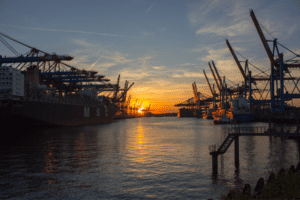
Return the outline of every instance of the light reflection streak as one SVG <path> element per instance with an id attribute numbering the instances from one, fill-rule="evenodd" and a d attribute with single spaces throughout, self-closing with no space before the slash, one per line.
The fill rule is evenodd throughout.
<path id="1" fill-rule="evenodd" d="M 82 168 L 85 165 L 81 163 L 85 162 L 84 161 L 84 158 L 87 158 L 88 156 L 89 155 L 85 153 L 86 145 L 84 139 L 85 141 L 85 136 L 84 132 L 81 132 L 78 137 L 74 142 L 74 152 L 78 161 L 78 163 L 77 161 L 78 166 Z"/>
<path id="2" fill-rule="evenodd" d="M 144 146 L 142 145 L 144 142 L 144 136 L 143 127 L 142 126 L 138 126 L 138 138 L 139 148 L 140 150 L 141 146 Z"/>
<path id="3" fill-rule="evenodd" d="M 138 125 L 137 128 L 137 134 L 136 141 L 134 146 L 135 152 L 135 162 L 142 163 L 142 164 L 146 163 L 147 159 L 146 156 L 150 153 L 146 153 L 149 151 L 148 150 L 147 146 L 145 146 L 145 140 L 144 131 L 144 127 L 142 125 Z M 145 173 L 140 170 L 138 171 L 140 172 Z"/>
<path id="4" fill-rule="evenodd" d="M 53 149 L 54 151 L 53 142 L 52 140 L 50 141 L 48 141 L 46 146 L 45 149 L 46 149 L 44 157 L 45 157 L 45 165 L 44 172 L 47 173 L 52 173 L 52 172 L 54 168 L 54 162 L 56 162 L 55 157 L 54 159 Z"/>
<path id="5" fill-rule="evenodd" d="M 53 141 L 51 140 L 47 142 L 45 148 L 45 153 L 44 157 L 45 159 L 45 163 L 44 172 L 50 174 L 52 174 L 56 169 L 55 165 L 56 159 L 54 158 L 55 152 L 53 152 L 54 150 Z M 48 184 L 47 184 L 46 188 L 47 190 L 51 190 L 52 188 L 51 189 L 50 185 L 56 185 L 57 183 L 56 179 L 50 178 L 52 177 L 47 177 L 46 180 Z M 52 196 L 56 196 L 56 194 L 52 194 Z"/>

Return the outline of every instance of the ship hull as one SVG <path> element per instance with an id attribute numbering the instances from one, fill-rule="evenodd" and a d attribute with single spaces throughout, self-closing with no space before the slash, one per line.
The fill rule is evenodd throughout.
<path id="1" fill-rule="evenodd" d="M 217 120 L 213 120 L 213 123 L 214 125 L 219 124 L 237 124 L 241 122 L 239 122 L 234 120 L 228 121 Z"/>
<path id="2" fill-rule="evenodd" d="M 97 107 L 89 106 L 69 105 L 60 103 L 51 103 L 41 102 L 27 101 L 23 101 L 20 105 L 0 106 L 0 113 L 1 123 L 14 122 L 18 123 L 35 125 L 40 126 L 77 126 L 95 124 L 107 123 L 112 122 L 114 114 L 117 112 L 117 108 L 112 104 L 109 106 L 102 105 Z"/>
<path id="3" fill-rule="evenodd" d="M 177 115 L 179 117 L 193 117 L 193 111 L 189 109 L 182 108 L 178 110 Z"/>
<path id="4" fill-rule="evenodd" d="M 254 122 L 255 120 L 255 114 L 249 113 L 245 114 L 245 113 L 241 114 L 236 114 L 228 115 L 232 120 L 242 123 L 247 123 Z"/>
<path id="5" fill-rule="evenodd" d="M 205 119 L 214 119 L 212 115 L 210 115 L 204 114 L 203 117 Z"/>
<path id="6" fill-rule="evenodd" d="M 226 115 L 226 110 L 224 109 L 218 109 L 217 111 L 213 112 L 212 111 L 212 116 L 214 120 L 219 120 L 221 118 L 223 118 L 221 117 Z"/>

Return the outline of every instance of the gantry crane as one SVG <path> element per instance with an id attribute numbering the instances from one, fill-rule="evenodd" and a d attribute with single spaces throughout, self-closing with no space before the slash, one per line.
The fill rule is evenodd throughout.
<path id="1" fill-rule="evenodd" d="M 300 91 L 297 85 L 299 81 L 299 78 L 292 77 L 289 69 L 294 68 L 300 68 L 299 60 L 293 59 L 296 57 L 299 58 L 299 55 L 291 51 L 295 56 L 294 58 L 284 61 L 283 60 L 283 53 L 279 53 L 278 44 L 282 46 L 287 49 L 287 48 L 282 45 L 278 43 L 276 38 L 272 41 L 268 41 L 265 37 L 257 20 L 253 10 L 250 10 L 250 15 L 252 19 L 267 54 L 270 61 L 271 67 L 271 76 L 266 80 L 270 80 L 270 84 L 271 98 L 270 100 L 260 101 L 255 102 L 271 102 L 271 108 L 272 112 L 284 112 L 284 103 L 286 99 L 296 98 L 300 98 Z M 288 93 L 287 89 L 284 85 L 284 80 L 292 80 L 295 86 L 291 94 Z M 273 50 L 272 52 L 267 42 L 273 42 Z M 274 94 L 274 86 L 276 82 L 276 89 L 277 95 Z M 251 70 L 249 74 L 250 84 L 250 89 L 251 87 Z M 297 94 L 293 94 L 296 87 L 299 93 Z M 289 75 L 290 77 L 284 78 L 284 75 Z M 280 81 L 280 88 L 278 88 L 278 81 Z M 277 59 L 274 58 L 277 53 Z M 284 87 L 287 90 L 284 93 Z M 251 97 L 250 99 L 250 106 L 251 104 Z M 293 81 L 297 79 L 297 82 Z M 253 80 L 258 80 L 257 78 Z M 249 90 L 251 93 L 251 89 Z M 259 79 L 262 80 L 264 79 Z"/>
<path id="2" fill-rule="evenodd" d="M 151 104 L 148 104 L 150 105 L 146 108 L 141 110 L 143 113 L 143 115 L 147 117 L 147 116 L 151 116 L 153 114 L 149 111 L 153 111 L 155 110 L 150 110 L 151 106 Z"/>
<path id="3" fill-rule="evenodd" d="M 211 67 L 210 62 L 208 62 L 209 67 L 212 73 L 214 79 L 217 87 L 220 93 L 221 93 L 222 89 L 221 91 L 221 87 L 220 87 L 218 82 L 215 76 L 214 72 Z"/>
<path id="4" fill-rule="evenodd" d="M 221 90 L 224 90 L 225 89 L 222 83 L 221 79 L 217 70 L 213 61 L 212 60 L 212 64 L 216 73 L 217 77 L 219 81 L 219 83 L 221 87 L 220 86 Z"/>
<path id="5" fill-rule="evenodd" d="M 0 41 L 10 50 L 17 56 L 15 57 L 4 57 L 0 56 L 0 66 L 3 64 L 10 64 L 15 68 L 21 70 L 23 74 L 28 73 L 28 69 L 35 73 L 39 76 L 35 82 L 36 85 L 42 84 L 49 88 L 56 88 L 55 92 L 59 92 L 61 95 L 64 91 L 65 94 L 73 92 L 86 87 L 90 88 L 94 88 L 96 92 L 100 93 L 104 91 L 111 91 L 122 90 L 116 85 L 108 83 L 104 83 L 110 81 L 110 79 L 106 79 L 104 75 L 95 75 L 98 73 L 94 71 L 81 70 L 76 67 L 70 65 L 63 62 L 64 61 L 69 61 L 73 59 L 73 57 L 66 55 L 57 55 L 54 53 L 51 54 L 30 46 L 19 41 L 5 34 L 0 32 Z M 4 38 L 5 38 L 24 46 L 30 49 L 28 53 L 22 55 L 17 52 Z M 102 83 L 100 84 L 89 84 L 93 82 L 94 83 Z"/>
<path id="6" fill-rule="evenodd" d="M 215 66 L 214 62 L 212 60 L 212 64 L 216 74 L 219 81 L 219 85 L 221 90 L 220 92 L 221 102 L 221 107 L 226 109 L 227 105 L 226 107 L 226 103 L 224 107 L 224 98 L 228 99 L 227 98 L 227 96 L 224 97 L 225 93 L 226 93 L 225 88 L 222 82 L 217 69 Z"/>
<path id="7" fill-rule="evenodd" d="M 128 106 L 128 102 L 126 102 L 126 99 L 127 93 L 131 87 L 132 87 L 134 83 L 133 83 L 128 87 L 129 82 L 126 79 L 125 84 L 125 85 L 122 93 L 118 95 L 118 93 L 119 89 L 115 91 L 114 92 L 114 97 L 113 95 L 112 101 L 118 105 L 120 109 L 118 113 L 115 115 L 127 115 Z M 118 77 L 117 86 L 119 85 L 120 75 Z M 129 97 L 129 101 L 130 103 L 130 99 Z M 118 86 L 117 88 L 119 88 Z"/>
<path id="8" fill-rule="evenodd" d="M 194 95 L 194 99 L 196 106 L 196 117 L 201 117 L 200 101 L 199 93 L 198 93 L 196 84 L 195 81 L 192 85 Z"/>
<path id="9" fill-rule="evenodd" d="M 208 85 L 210 89 L 211 93 L 213 97 L 212 99 L 213 101 L 213 108 L 216 109 L 216 97 L 217 95 L 214 89 L 212 89 L 208 79 L 204 70 L 203 71 L 204 75 L 206 79 Z"/>
<path id="10" fill-rule="evenodd" d="M 242 88 L 244 89 L 244 97 L 247 98 L 247 92 L 249 89 L 249 74 L 248 59 L 245 60 L 245 66 L 243 71 L 241 64 L 236 55 L 228 40 L 226 40 L 226 43 L 235 61 L 235 62 L 243 77 L 244 81 Z M 260 95 L 260 101 L 263 97 L 263 94 L 266 89 L 258 89 L 256 86 L 256 82 L 259 81 L 263 81 L 270 80 L 270 78 L 268 77 L 262 77 L 252 76 L 252 82 L 255 85 L 256 89 L 252 89 L 252 87 L 250 92 L 249 90 L 249 95 L 251 92 L 251 94 L 255 91 L 258 91 Z M 248 99 L 250 100 L 250 94 Z M 251 95 L 251 99 L 253 98 L 252 95 Z M 266 72 L 261 71 L 264 73 Z M 286 80 L 288 79 L 286 78 L 285 78 Z M 255 102 L 254 98 L 252 101 L 254 100 Z M 266 103 L 265 101 L 264 104 Z M 251 108 L 251 105 L 250 106 Z"/>
<path id="11" fill-rule="evenodd" d="M 210 64 L 211 63 L 208 63 L 213 76 L 215 81 L 220 93 L 220 99 L 219 101 L 221 102 L 220 105 L 221 108 L 226 108 L 227 106 L 226 104 L 224 107 L 224 98 L 228 99 L 226 98 L 228 97 L 224 97 L 225 93 L 225 87 L 224 87 L 218 72 L 213 62 L 214 61 L 212 61 L 214 69 L 215 69 L 216 74 L 218 78 L 218 80 L 217 79 L 213 70 Z M 219 80 L 219 83 L 218 81 Z"/>
<path id="12" fill-rule="evenodd" d="M 244 81 L 244 96 L 246 99 L 247 95 L 247 81 L 249 80 L 247 76 L 246 77 L 247 69 L 249 72 L 248 64 L 248 60 L 245 61 L 245 70 L 243 70 L 241 65 L 240 62 L 237 57 L 228 40 L 226 38 L 226 43 L 236 63 L 243 77 Z"/>

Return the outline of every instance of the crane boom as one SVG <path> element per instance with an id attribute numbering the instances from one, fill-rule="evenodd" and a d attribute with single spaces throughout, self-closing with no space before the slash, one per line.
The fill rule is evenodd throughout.
<path id="1" fill-rule="evenodd" d="M 8 36 L 1 32 L 0 31 L 0 35 L 1 35 L 13 41 L 25 46 L 29 48 L 35 50 L 33 51 L 38 51 L 43 53 L 49 55 L 49 54 L 43 51 L 37 49 L 28 45 L 23 43 Z"/>
<path id="2" fill-rule="evenodd" d="M 252 9 L 250 11 L 250 15 L 256 28 L 262 42 L 265 49 L 267 53 L 269 58 L 272 65 L 273 66 L 275 65 L 275 61 L 272 53 L 266 39 L 265 38 L 265 37 L 258 22 L 254 13 Z"/>
<path id="3" fill-rule="evenodd" d="M 130 105 L 131 97 L 131 96 L 130 94 L 126 102 L 127 106 Z"/>
<path id="4" fill-rule="evenodd" d="M 208 85 L 212 94 L 213 96 L 214 94 L 214 93 L 212 89 L 208 79 L 204 70 L 203 71 L 204 75 L 206 79 Z"/>
<path id="5" fill-rule="evenodd" d="M 34 62 L 51 61 L 57 61 L 66 60 L 68 61 L 73 59 L 73 57 L 69 56 L 63 56 L 51 55 L 47 55 L 49 56 L 45 56 L 29 57 L 20 57 L 22 56 L 16 57 L 8 57 L 2 58 L 0 55 L 0 63 L 20 63 Z"/>
<path id="6" fill-rule="evenodd" d="M 230 44 L 228 40 L 226 38 L 226 43 L 235 61 L 245 81 L 247 78 L 238 59 L 237 58 L 237 57 Z"/>
<path id="7" fill-rule="evenodd" d="M 195 81 L 192 85 L 193 89 L 194 97 L 196 103 L 199 99 L 197 89 Z"/>
<path id="8" fill-rule="evenodd" d="M 126 84 L 124 90 L 124 91 L 120 96 L 118 99 L 119 99 L 119 101 L 123 102 L 127 99 L 126 98 L 127 93 L 134 83 L 132 83 L 128 88 L 128 83 L 126 80 Z"/>
<path id="9" fill-rule="evenodd" d="M 223 91 L 224 89 L 224 87 L 222 83 L 221 79 L 217 70 L 213 61 L 212 62 L 213 66 L 217 76 L 220 83 L 220 85 L 222 89 Z"/>
<path id="10" fill-rule="evenodd" d="M 127 91 L 134 85 L 134 81 L 128 88 Z"/>
<path id="11" fill-rule="evenodd" d="M 209 62 L 208 61 L 209 66 L 215 81 L 218 88 L 221 93 L 221 89 L 216 78 L 214 73 Z"/>
<path id="12" fill-rule="evenodd" d="M 117 99 L 117 97 L 119 89 L 120 73 L 118 76 L 117 82 L 117 86 L 116 89 L 114 93 L 113 100 L 116 101 Z"/>

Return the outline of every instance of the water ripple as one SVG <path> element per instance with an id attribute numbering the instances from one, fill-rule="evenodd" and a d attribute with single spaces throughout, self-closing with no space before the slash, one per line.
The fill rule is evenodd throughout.
<path id="1" fill-rule="evenodd" d="M 240 145 L 240 169 L 236 171 L 234 165 L 234 144 L 230 147 L 224 155 L 219 156 L 219 174 L 212 175 L 212 159 L 208 151 L 208 145 L 222 142 L 227 125 L 213 126 L 211 120 L 192 118 L 162 117 L 164 118 L 146 118 L 122 120 L 109 124 L 88 126 L 73 128 L 65 128 L 37 130 L 9 144 L 3 144 L 0 148 L 0 198 L 7 199 L 205 199 L 212 198 L 217 199 L 232 187 L 247 183 L 254 185 L 259 177 L 265 177 L 271 169 L 276 170 L 286 164 L 296 164 L 299 160 L 299 144 L 293 140 L 282 140 L 278 138 L 260 137 L 241 137 L 239 141 Z M 264 123 L 255 123 L 251 126 L 258 126 Z"/>

